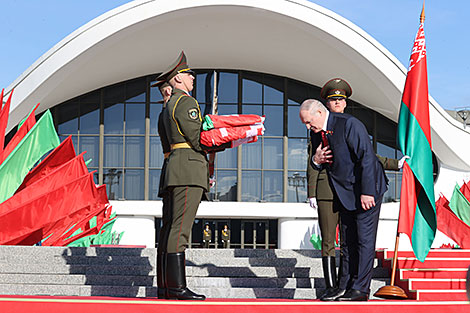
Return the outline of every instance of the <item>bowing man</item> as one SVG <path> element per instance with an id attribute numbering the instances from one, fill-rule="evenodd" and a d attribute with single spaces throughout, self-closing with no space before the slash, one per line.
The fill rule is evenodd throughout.
<path id="1" fill-rule="evenodd" d="M 318 171 L 326 167 L 328 173 L 329 183 L 334 193 L 333 205 L 339 210 L 342 226 L 341 235 L 344 241 L 342 270 L 336 294 L 331 295 L 331 300 L 342 301 L 367 301 L 369 296 L 373 265 L 375 254 L 375 244 L 381 203 L 383 195 L 387 189 L 387 182 L 383 168 L 375 154 L 368 134 L 364 125 L 356 118 L 347 114 L 329 112 L 319 100 L 308 99 L 301 104 L 299 114 L 301 121 L 316 134 L 312 138 L 313 148 L 317 147 L 312 161 Z"/>

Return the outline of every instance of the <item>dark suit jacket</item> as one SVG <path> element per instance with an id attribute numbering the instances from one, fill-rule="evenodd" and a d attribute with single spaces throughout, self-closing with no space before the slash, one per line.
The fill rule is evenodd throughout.
<path id="1" fill-rule="evenodd" d="M 387 182 L 383 168 L 375 154 L 368 134 L 364 125 L 356 118 L 347 114 L 342 114 L 330 112 L 327 124 L 327 136 L 333 156 L 333 163 L 328 165 L 323 165 L 327 170 L 330 183 L 342 204 L 347 210 L 353 211 L 357 209 L 362 209 L 360 201 L 360 196 L 364 194 L 374 196 L 376 201 L 387 191 Z M 321 142 L 321 136 L 318 132 L 312 139 L 312 144 L 315 150 Z"/>

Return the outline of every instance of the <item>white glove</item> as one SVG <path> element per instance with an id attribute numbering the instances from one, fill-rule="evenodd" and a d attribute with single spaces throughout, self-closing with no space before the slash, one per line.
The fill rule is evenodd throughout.
<path id="1" fill-rule="evenodd" d="M 318 209 L 317 202 L 315 197 L 311 197 L 313 198 L 308 198 L 310 206 L 314 209 Z"/>
<path id="2" fill-rule="evenodd" d="M 214 187 L 216 183 L 216 179 L 213 175 L 211 178 L 210 176 L 209 184 L 210 188 Z"/>
<path id="3" fill-rule="evenodd" d="M 405 159 L 410 159 L 410 157 L 406 155 L 404 155 L 398 162 L 398 168 L 401 169 L 402 169 L 403 166 L 405 161 L 407 160 Z"/>

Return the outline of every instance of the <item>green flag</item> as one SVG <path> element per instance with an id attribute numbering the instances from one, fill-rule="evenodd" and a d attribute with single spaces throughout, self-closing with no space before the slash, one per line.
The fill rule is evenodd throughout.
<path id="1" fill-rule="evenodd" d="M 465 198 L 465 197 L 460 190 L 458 184 L 456 184 L 452 197 L 450 201 L 449 206 L 452 210 L 457 216 L 457 217 L 465 223 L 470 226 L 470 204 L 469 200 Z"/>
<path id="2" fill-rule="evenodd" d="M 52 116 L 49 109 L 26 135 L 0 166 L 0 203 L 11 197 L 21 184 L 24 178 L 32 167 L 40 160 L 42 156 L 59 145 L 60 141 L 54 127 Z"/>

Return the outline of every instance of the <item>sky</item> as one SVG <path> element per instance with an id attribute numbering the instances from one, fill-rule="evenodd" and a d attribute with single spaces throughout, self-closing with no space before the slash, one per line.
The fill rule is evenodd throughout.
<path id="1" fill-rule="evenodd" d="M 31 65 L 56 44 L 79 27 L 106 12 L 130 1 L 122 0 L 0 0 L 0 8 L 2 12 L 0 20 L 0 88 L 6 88 Z M 445 1 L 441 0 L 427 0 L 425 11 L 426 17 L 425 24 L 429 93 L 443 108 L 451 110 L 466 107 L 470 108 L 470 85 L 470 62 L 468 58 L 470 47 L 468 31 L 470 24 L 468 13 L 470 9 L 470 1 L 464 0 Z M 422 4 L 422 0 L 312 0 L 310 1 L 331 10 L 349 20 L 365 31 L 392 53 L 402 64 L 407 65 L 415 36 L 418 29 Z"/>

